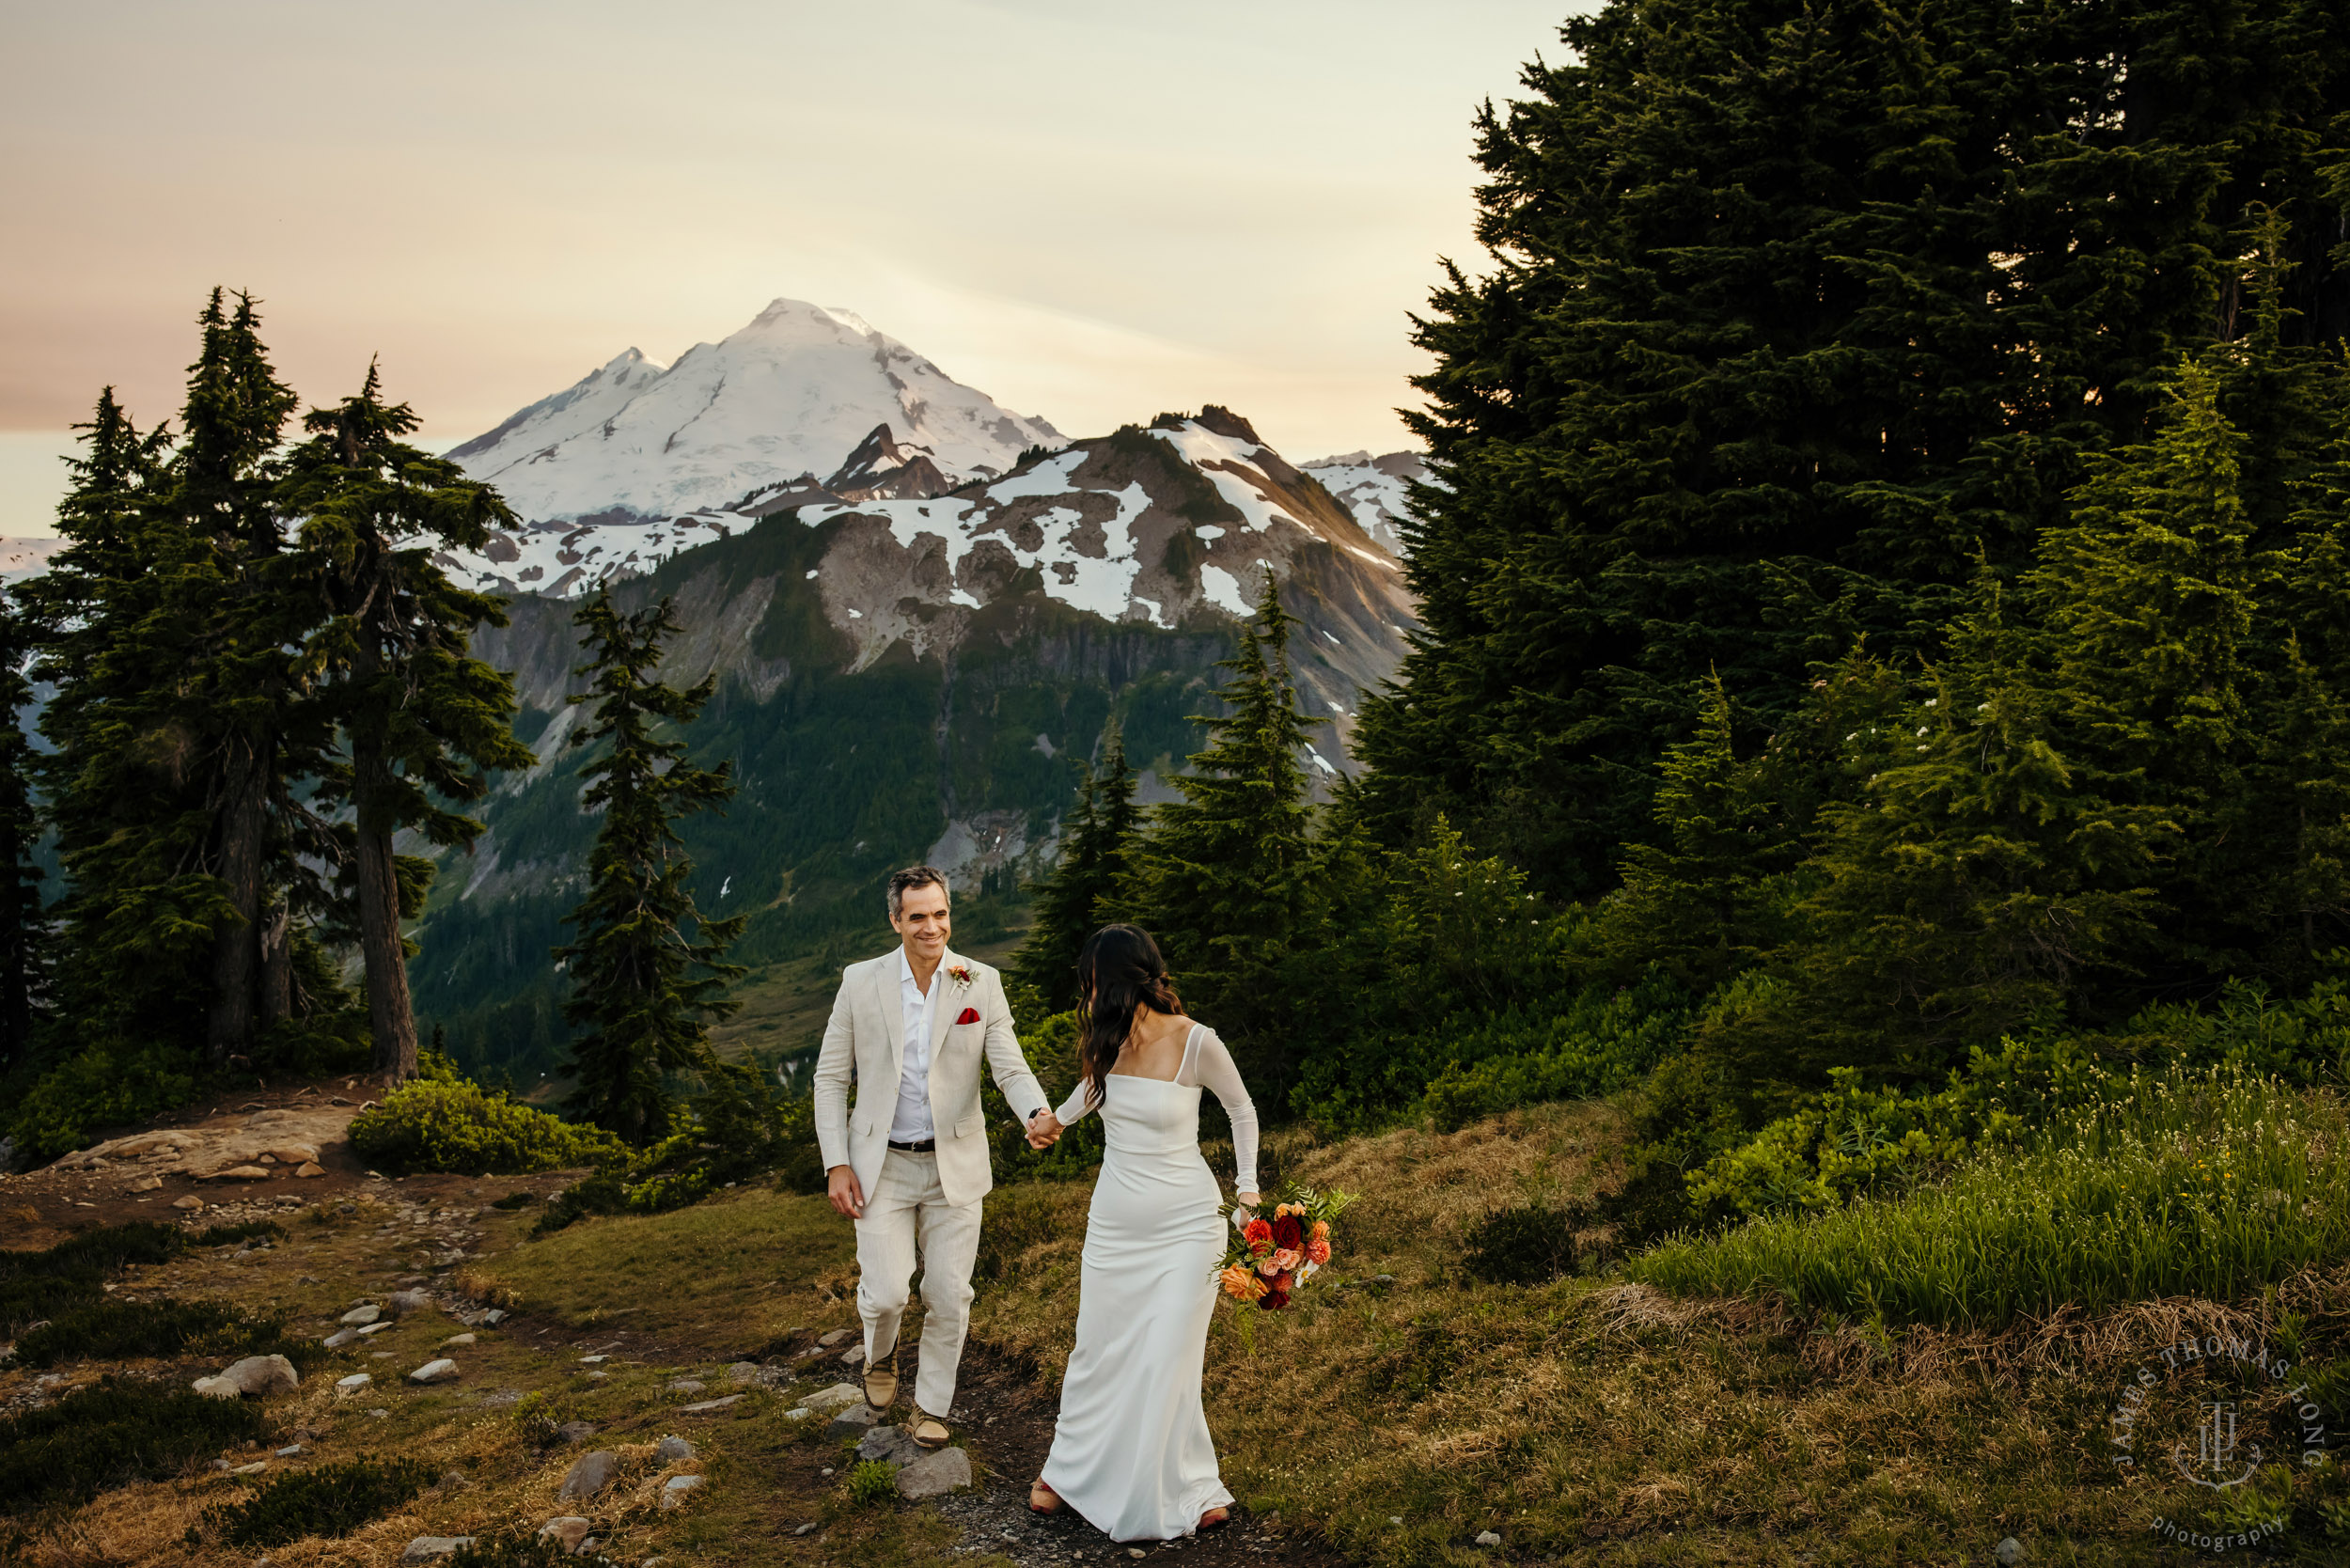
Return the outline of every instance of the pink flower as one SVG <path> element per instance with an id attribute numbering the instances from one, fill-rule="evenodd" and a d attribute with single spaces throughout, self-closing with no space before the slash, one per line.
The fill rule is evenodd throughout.
<path id="1" fill-rule="evenodd" d="M 1301 1252 L 1295 1248 L 1281 1248 L 1275 1252 L 1270 1261 L 1277 1273 L 1289 1273 L 1295 1270 L 1302 1260 Z"/>

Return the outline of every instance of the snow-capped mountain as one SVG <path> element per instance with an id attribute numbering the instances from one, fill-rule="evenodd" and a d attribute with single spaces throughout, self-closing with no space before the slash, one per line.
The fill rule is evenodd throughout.
<path id="1" fill-rule="evenodd" d="M 1423 454 L 1402 450 L 1374 457 L 1366 450 L 1311 461 L 1301 465 L 1352 513 L 1362 529 L 1386 550 L 1400 557 L 1409 553 L 1401 526 L 1410 511 L 1409 484 L 1429 479 Z"/>
<path id="2" fill-rule="evenodd" d="M 8 585 L 45 573 L 52 557 L 70 542 L 59 537 L 21 537 L 0 539 L 0 585 Z"/>
<path id="3" fill-rule="evenodd" d="M 477 478 L 494 482 L 527 524 L 653 524 L 738 501 L 752 493 L 835 473 L 885 425 L 891 442 L 935 467 L 949 484 L 1001 474 L 1029 447 L 1058 445 L 1063 438 L 1048 422 L 1010 412 L 850 312 L 778 298 L 747 325 L 717 344 L 698 343 L 665 369 L 632 348 L 565 391 L 541 400 L 446 454 Z M 660 549 L 648 537 L 636 554 Z"/>

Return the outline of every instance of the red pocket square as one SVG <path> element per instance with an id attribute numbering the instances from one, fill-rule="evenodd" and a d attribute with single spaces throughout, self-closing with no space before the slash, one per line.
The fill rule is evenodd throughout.
<path id="1" fill-rule="evenodd" d="M 965 1008 L 955 1021 L 958 1026 L 973 1024 L 980 1022 L 980 1014 L 975 1008 Z"/>

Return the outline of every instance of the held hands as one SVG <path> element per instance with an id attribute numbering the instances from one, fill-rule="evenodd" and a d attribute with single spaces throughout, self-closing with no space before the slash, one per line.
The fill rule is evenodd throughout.
<path id="1" fill-rule="evenodd" d="M 1065 1127 L 1048 1107 L 1038 1110 L 1027 1124 L 1026 1138 L 1031 1149 L 1040 1152 L 1051 1146 L 1062 1135 Z"/>

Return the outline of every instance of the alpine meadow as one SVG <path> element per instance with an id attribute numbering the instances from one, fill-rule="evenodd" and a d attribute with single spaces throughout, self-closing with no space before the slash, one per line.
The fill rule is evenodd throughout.
<path id="1" fill-rule="evenodd" d="M 1394 394 L 1422 451 L 1294 463 L 1217 403 L 1072 438 L 965 385 L 852 313 L 787 300 L 665 368 L 634 351 L 443 456 L 421 447 L 390 356 L 316 406 L 279 378 L 252 294 L 203 294 L 183 407 L 151 425 L 103 390 L 80 435 L 53 557 L 0 592 L 0 646 L 20 725 L 0 737 L 0 1211 L 22 1234 L 0 1262 L 0 1551 L 36 1565 L 279 1567 L 1088 1562 L 1189 1552 L 1199 1564 L 1979 1565 L 2350 1560 L 2350 9 L 2326 0 L 1598 0 L 1474 117 L 1475 241 L 1408 322 L 1425 368 Z M 819 1089 L 843 965 L 894 951 L 904 866 L 945 870 L 969 1029 L 995 983 L 1052 1107 L 1099 1058 L 1089 937 L 1111 923 L 1149 932 L 1182 1007 L 1227 1046 L 1263 1127 L 1202 1100 L 1201 1146 L 1223 1191 L 1255 1168 L 1281 1242 L 1237 1211 L 1202 1374 L 1230 1526 L 1128 1542 L 1032 1503 L 1064 1389 L 1081 1387 L 1089 1203 L 1120 1152 L 1107 1114 L 1036 1125 L 987 1080 L 985 1195 L 954 1406 L 890 1424 L 870 1275 Z M 855 1132 L 924 1155 L 966 1131 L 927 1100 Z M 955 1307 L 926 1272 L 900 1342 Z"/>

